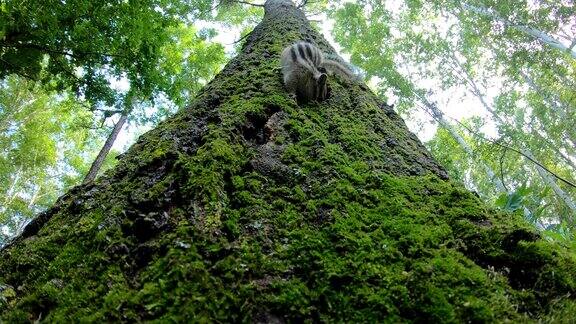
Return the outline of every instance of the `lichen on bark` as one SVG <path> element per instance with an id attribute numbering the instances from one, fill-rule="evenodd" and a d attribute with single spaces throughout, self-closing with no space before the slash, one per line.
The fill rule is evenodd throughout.
<path id="1" fill-rule="evenodd" d="M 118 167 L 92 184 L 76 187 L 27 227 L 22 236 L 0 252 L 0 319 L 6 322 L 45 321 L 235 321 L 258 322 L 328 321 L 373 322 L 560 321 L 576 311 L 575 297 L 575 253 L 544 240 L 517 215 L 504 214 L 488 209 L 478 198 L 450 180 L 413 134 L 409 132 L 401 119 L 362 85 L 337 78 L 329 79 L 332 96 L 326 101 L 298 106 L 283 89 L 278 55 L 284 47 L 297 40 L 313 41 L 324 51 L 335 54 L 327 42 L 310 27 L 303 14 L 288 1 L 267 1 L 265 18 L 247 39 L 242 51 L 198 96 L 189 107 L 146 134 L 121 158 Z"/>

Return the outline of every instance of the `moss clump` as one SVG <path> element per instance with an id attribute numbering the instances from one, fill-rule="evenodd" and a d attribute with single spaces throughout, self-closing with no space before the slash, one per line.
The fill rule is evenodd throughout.
<path id="1" fill-rule="evenodd" d="M 17 253 L 1 260 L 3 283 L 24 283 L 3 315 L 5 321 L 29 320 L 43 314 L 50 321 L 83 320 L 89 321 L 196 320 L 248 321 L 258 318 L 277 317 L 292 321 L 308 319 L 325 320 L 374 321 L 386 318 L 391 321 L 429 319 L 444 322 L 476 321 L 487 322 L 504 320 L 529 321 L 527 314 L 544 314 L 553 320 L 552 308 L 565 314 L 574 304 L 557 298 L 574 290 L 573 257 L 558 247 L 532 237 L 514 242 L 510 239 L 518 230 L 517 224 L 502 225 L 499 214 L 478 207 L 477 198 L 460 188 L 431 176 L 397 177 L 385 173 L 360 176 L 365 166 L 359 165 L 332 182 L 305 180 L 282 186 L 253 172 L 235 174 L 228 180 L 233 189 L 222 209 L 219 225 L 208 231 L 199 227 L 196 219 L 183 217 L 170 231 L 141 243 L 121 229 L 123 225 L 107 226 L 103 231 L 85 230 L 69 238 L 64 246 L 52 248 L 60 236 L 54 231 L 41 232 L 36 239 L 22 241 L 24 254 Z M 33 269 L 25 278 L 21 267 Z M 487 254 L 477 251 L 482 246 Z"/>

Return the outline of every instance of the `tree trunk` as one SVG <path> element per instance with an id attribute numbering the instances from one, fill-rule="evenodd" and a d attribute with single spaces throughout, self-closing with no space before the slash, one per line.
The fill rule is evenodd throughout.
<path id="1" fill-rule="evenodd" d="M 544 102 L 550 106 L 551 110 L 563 119 L 567 118 L 566 112 L 563 109 L 559 104 L 560 100 L 553 95 L 548 94 L 540 88 L 540 86 L 536 84 L 532 78 L 522 70 L 519 70 L 519 74 L 533 91 L 543 98 Z"/>
<path id="2" fill-rule="evenodd" d="M 530 318 L 552 319 L 576 306 L 575 262 L 569 252 L 544 240 L 521 220 L 520 215 L 503 215 L 488 209 L 477 197 L 451 181 L 398 116 L 362 85 L 336 77 L 329 78 L 331 98 L 298 106 L 283 88 L 278 56 L 284 47 L 300 39 L 314 42 L 324 51 L 335 54 L 327 42 L 310 27 L 304 15 L 287 0 L 268 0 L 262 23 L 252 32 L 242 50 L 200 94 L 189 107 L 141 137 L 121 159 L 114 171 L 92 183 L 74 188 L 45 213 L 38 216 L 14 242 L 0 252 L 0 303 L 5 306 L 0 316 L 5 323 L 39 320 L 54 322 L 135 322 L 157 320 L 163 322 L 360 322 L 404 321 L 467 322 L 526 321 Z"/>
<path id="3" fill-rule="evenodd" d="M 576 219 L 576 203 L 572 199 L 569 194 L 564 191 L 560 187 L 556 182 L 556 179 L 546 170 L 536 163 L 534 166 L 546 185 L 550 187 L 561 201 L 565 204 L 568 209 L 568 214 L 563 217 L 560 217 L 560 219 L 566 219 L 568 223 L 572 226 L 576 225 L 575 221 Z M 523 148 L 522 152 L 526 157 L 535 160 L 535 159 L 531 152 Z"/>
<path id="4" fill-rule="evenodd" d="M 534 123 L 530 123 L 530 127 L 532 128 L 532 134 L 536 137 L 554 152 L 560 159 L 564 163 L 571 167 L 572 171 L 576 172 L 576 164 L 569 156 L 570 152 L 564 153 L 561 150 L 561 149 L 553 140 L 546 137 L 547 132 L 539 125 L 535 126 Z"/>
<path id="5" fill-rule="evenodd" d="M 533 163 L 539 175 L 541 176 L 545 184 L 553 189 L 554 193 L 563 201 L 568 208 L 570 214 L 566 215 L 572 226 L 573 224 L 574 215 L 576 215 L 576 205 L 567 193 L 560 188 L 552 177 L 550 171 L 543 168 L 537 163 L 533 162 L 537 161 L 530 150 L 524 147 L 525 143 L 518 143 L 521 148 L 521 152 L 527 159 L 529 163 Z M 467 76 L 464 81 L 469 89 L 470 92 L 477 97 L 482 105 L 491 115 L 496 122 L 497 127 L 500 127 L 507 124 L 506 123 L 487 102 L 482 92 L 471 77 Z M 459 65 L 464 75 L 466 71 L 461 65 L 455 56 L 451 56 L 455 64 Z M 510 138 L 515 139 L 514 134 L 507 134 Z M 560 216 L 560 219 L 565 218 Z"/>
<path id="6" fill-rule="evenodd" d="M 483 161 L 477 157 L 473 150 L 465 140 L 446 119 L 442 111 L 434 104 L 424 98 L 420 98 L 422 102 L 432 114 L 435 121 L 442 127 L 448 131 L 453 138 L 467 154 L 470 159 L 481 165 L 489 179 L 494 184 L 497 193 L 509 195 L 511 193 L 506 187 L 500 178 L 497 177 L 493 169 Z M 534 219 L 533 213 L 528 208 L 524 206 L 522 208 L 525 219 Z"/>
<path id="7" fill-rule="evenodd" d="M 83 181 L 83 185 L 93 181 L 96 177 L 105 159 L 112 147 L 117 137 L 126 121 L 128 116 L 124 110 L 121 115 L 119 120 L 114 126 L 112 131 L 97 156 L 93 162 L 89 171 Z"/>
<path id="8" fill-rule="evenodd" d="M 515 29 L 528 35 L 545 44 L 568 54 L 573 58 L 576 59 L 576 52 L 573 47 L 564 45 L 560 41 L 543 31 L 532 27 L 513 23 L 506 18 L 499 15 L 493 11 L 487 8 L 473 5 L 466 3 L 461 3 L 461 6 L 465 9 L 474 13 L 488 17 L 501 23 L 508 27 Z"/>

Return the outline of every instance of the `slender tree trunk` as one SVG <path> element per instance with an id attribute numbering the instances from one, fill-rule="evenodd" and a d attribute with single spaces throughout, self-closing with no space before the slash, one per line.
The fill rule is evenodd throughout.
<path id="1" fill-rule="evenodd" d="M 445 118 L 441 110 L 437 108 L 434 104 L 425 99 L 424 98 L 423 103 L 431 112 L 434 118 L 442 127 L 448 131 L 466 153 L 470 159 L 481 165 L 490 180 L 494 185 L 498 193 L 505 194 L 510 194 L 510 191 L 505 186 L 501 179 L 497 177 L 493 169 L 476 157 L 476 156 L 472 149 L 468 144 Z M 532 212 L 527 207 L 523 206 L 522 208 L 524 216 L 528 219 L 534 219 Z"/>
<path id="2" fill-rule="evenodd" d="M 538 93 L 550 107 L 552 111 L 558 114 L 562 118 L 566 118 L 566 114 L 563 110 L 558 103 L 559 102 L 558 98 L 552 97 L 544 92 L 534 81 L 531 77 L 523 71 L 518 71 L 524 80 L 534 92 Z"/>
<path id="3" fill-rule="evenodd" d="M 569 156 L 570 155 L 574 155 L 574 152 L 576 152 L 576 142 L 571 139 L 568 135 L 564 133 L 564 134 L 560 135 L 560 138 L 562 146 L 563 147 L 567 150 Z M 550 129 L 546 124 L 541 121 L 540 120 L 539 125 L 533 127 L 538 127 L 538 129 L 541 129 L 543 133 L 548 134 L 552 134 L 551 130 Z"/>
<path id="4" fill-rule="evenodd" d="M 500 127 L 507 124 L 506 123 L 487 102 L 483 93 L 474 81 L 466 72 L 462 65 L 456 57 L 453 54 L 451 57 L 454 64 L 458 66 L 463 77 L 462 78 L 465 83 L 472 94 L 477 97 L 477 98 L 485 109 L 490 113 L 492 117 L 496 122 L 497 126 Z M 533 161 L 528 160 L 527 163 L 532 163 L 543 180 L 548 186 L 552 188 L 554 192 L 566 205 L 570 209 L 572 214 L 576 214 L 576 206 L 568 194 L 561 189 L 552 178 L 548 171 L 544 169 L 537 164 L 533 163 Z M 533 155 L 530 150 L 524 147 L 524 143 L 520 143 L 521 151 L 525 156 L 530 158 L 535 161 L 537 160 Z M 515 139 L 514 134 L 509 134 L 510 138 Z"/>
<path id="5" fill-rule="evenodd" d="M 572 214 L 576 214 L 576 206 L 570 197 L 565 191 L 560 188 L 552 177 L 549 171 L 544 169 L 538 165 L 529 160 L 526 162 L 534 164 L 534 167 L 537 169 L 538 173 L 546 184 L 553 189 L 554 193 L 560 198 L 571 211 Z M 504 121 L 496 113 L 486 102 L 483 95 L 478 88 L 473 88 L 472 93 L 478 97 L 485 108 L 492 116 L 496 120 L 498 125 L 504 125 Z M 530 158 L 535 161 L 537 161 L 530 150 L 526 148 L 522 148 L 521 151 L 525 156 Z M 521 142 L 519 147 L 525 147 Z M 515 138 L 512 135 L 511 138 Z"/>
<path id="6" fill-rule="evenodd" d="M 505 186 L 490 167 L 483 162 L 478 159 L 472 149 L 465 140 L 454 128 L 446 119 L 442 111 L 434 104 L 424 98 L 420 98 L 422 102 L 428 109 L 432 114 L 435 120 L 445 129 L 446 129 L 457 142 L 464 151 L 465 151 L 469 158 L 481 164 L 486 173 L 488 177 L 496 187 L 497 192 L 502 193 L 509 193 Z"/>
<path id="7" fill-rule="evenodd" d="M 16 188 L 20 180 L 20 178 L 22 174 L 22 167 L 21 165 L 12 177 L 14 179 L 11 184 L 9 189 L 7 190 L 6 195 L 4 198 L 5 205 L 10 205 L 13 201 L 16 196 L 17 193 Z"/>
<path id="8" fill-rule="evenodd" d="M 99 152 L 97 156 L 93 162 L 89 171 L 85 177 L 83 181 L 84 184 L 91 182 L 95 179 L 105 159 L 112 147 L 117 137 L 126 121 L 128 116 L 126 112 L 123 112 L 120 117 L 118 121 L 114 126 L 112 131 L 109 135 L 105 143 Z"/>
<path id="9" fill-rule="evenodd" d="M 567 125 L 569 124 L 567 118 L 571 118 L 567 114 L 565 110 L 561 105 L 560 99 L 554 94 L 548 95 L 525 73 L 526 72 L 520 71 L 521 75 L 525 81 L 533 91 L 539 94 L 543 99 L 546 104 L 560 117 L 563 122 Z M 564 137 L 563 135 L 564 140 L 571 144 L 573 149 L 576 149 L 576 142 L 575 135 L 576 133 L 573 127 L 566 127 Z"/>
<path id="10" fill-rule="evenodd" d="M 528 157 L 527 162 L 533 164 L 534 166 L 546 185 L 552 188 L 554 192 L 560 199 L 570 210 L 572 215 L 576 215 L 576 205 L 567 193 L 559 187 L 555 180 L 550 173 L 550 171 L 546 170 L 539 165 L 530 160 L 531 159 L 535 161 L 539 160 L 533 156 L 530 150 L 524 148 L 520 151 L 527 157 Z M 487 107 L 487 109 L 501 125 L 502 120 L 497 117 L 494 112 L 491 108 Z M 573 216 L 568 218 L 573 220 Z"/>
<path id="11" fill-rule="evenodd" d="M 249 35 L 240 53 L 199 94 L 190 107 L 161 123 L 157 128 L 143 135 L 120 159 L 115 169 L 92 184 L 75 187 L 47 212 L 39 215 L 15 242 L 0 251 L 1 322 L 13 323 L 40 319 L 47 322 L 231 322 L 262 323 L 323 322 L 520 322 L 555 319 L 576 292 L 576 278 L 568 251 L 544 241 L 515 215 L 502 215 L 488 208 L 474 195 L 450 180 L 396 113 L 378 99 L 364 84 L 329 75 L 330 97 L 323 101 L 297 105 L 281 83 L 280 52 L 300 39 L 311 42 L 330 55 L 336 53 L 289 0 L 267 0 L 263 20 Z"/>
<path id="12" fill-rule="evenodd" d="M 464 139 L 445 118 L 443 113 L 437 106 L 426 99 L 426 98 L 419 96 L 420 100 L 430 112 L 436 122 L 449 132 L 459 145 L 465 151 L 469 158 L 475 161 L 481 165 L 490 180 L 494 185 L 498 193 L 503 194 L 510 194 L 511 192 L 505 185 L 502 179 L 497 177 L 496 174 L 492 168 L 482 161 L 478 159 L 472 149 Z M 470 78 L 466 71 L 453 52 L 449 54 L 450 59 L 446 63 L 456 78 L 462 80 L 480 100 L 485 107 L 489 107 L 481 93 L 479 88 L 472 78 Z M 533 214 L 527 207 L 523 206 L 523 213 L 526 219 L 534 220 Z M 498 116 L 498 121 L 502 124 L 503 122 Z"/>
<path id="13" fill-rule="evenodd" d="M 462 7 L 467 10 L 490 18 L 504 24 L 506 26 L 515 29 L 533 37 L 534 38 L 547 45 L 557 49 L 568 54 L 576 59 L 576 51 L 573 47 L 569 47 L 564 45 L 560 41 L 549 35 L 543 31 L 527 26 L 514 23 L 492 11 L 486 8 L 481 7 L 468 4 L 463 2 Z"/>
<path id="14" fill-rule="evenodd" d="M 40 192 L 42 188 L 42 187 L 38 185 L 34 191 L 28 202 L 28 207 L 29 209 L 33 207 L 36 201 L 41 195 L 40 196 Z"/>
<path id="15" fill-rule="evenodd" d="M 569 50 L 572 51 L 576 46 L 576 39 L 575 37 L 569 47 Z"/>
<path id="16" fill-rule="evenodd" d="M 570 118 L 567 113 L 568 110 L 561 106 L 561 101 L 557 95 L 547 93 L 526 73 L 519 68 L 518 72 L 530 89 L 541 96 L 547 106 L 548 105 L 555 115 L 560 117 L 562 122 L 569 126 L 570 122 L 566 118 Z M 569 127 L 564 129 L 564 133 L 562 136 L 562 140 L 573 149 L 576 149 L 576 134 L 574 129 Z M 569 88 L 574 82 L 567 79 L 559 73 L 558 76 L 565 87 Z M 501 55 L 506 55 L 491 45 L 492 52 L 500 52 Z M 545 128 L 543 123 L 539 126 L 548 134 L 547 128 Z M 453 54 L 453 60 L 458 61 Z"/>
<path id="17" fill-rule="evenodd" d="M 561 157 L 561 160 L 565 163 L 570 166 L 575 173 L 576 175 L 576 164 L 571 158 L 561 151 L 561 149 L 554 143 L 550 140 L 545 137 L 545 135 L 541 134 L 539 130 L 535 129 L 534 129 L 533 133 L 540 139 L 540 141 L 544 142 L 546 145 L 548 147 L 555 152 L 557 156 Z M 535 126 L 530 126 L 533 127 L 537 127 Z"/>
<path id="18" fill-rule="evenodd" d="M 553 177 L 544 169 L 538 165 L 534 165 L 537 171 L 544 181 L 555 193 L 562 202 L 568 207 L 569 211 L 569 215 L 566 215 L 566 219 L 571 226 L 576 226 L 576 203 L 572 199 L 565 191 L 560 188 Z M 524 149 L 522 153 L 529 157 L 535 159 L 530 152 Z"/>

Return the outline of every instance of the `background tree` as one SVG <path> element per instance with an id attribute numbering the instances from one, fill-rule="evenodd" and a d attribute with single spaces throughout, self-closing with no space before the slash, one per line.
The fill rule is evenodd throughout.
<path id="1" fill-rule="evenodd" d="M 362 1 L 355 4 L 348 3 L 334 9 L 336 38 L 351 55 L 352 61 L 378 80 L 378 92 L 383 96 L 398 97 L 397 108 L 408 118 L 424 114 L 447 130 L 452 140 L 440 134 L 433 145 L 438 156 L 462 160 L 458 152 L 465 151 L 469 158 L 460 171 L 451 173 L 488 200 L 507 207 L 515 199 L 514 209 L 523 209 L 525 215 L 539 227 L 570 226 L 574 217 L 573 202 L 576 196 L 573 185 L 574 144 L 571 139 L 575 98 L 568 81 L 574 73 L 572 56 L 546 40 L 552 38 L 573 40 L 576 35 L 570 35 L 569 26 L 573 24 L 574 8 L 558 2 L 529 5 L 524 3 L 512 6 L 507 2 L 464 2 L 436 1 L 430 2 L 406 1 L 395 6 L 388 2 Z M 475 98 L 477 127 L 463 127 L 450 117 L 448 106 L 455 112 L 455 102 L 469 109 L 470 98 Z M 462 148 L 456 151 L 447 151 L 455 145 L 447 144 L 447 140 L 456 142 Z M 525 71 L 545 77 L 536 82 Z M 448 166 L 453 162 L 443 160 Z"/>
<path id="2" fill-rule="evenodd" d="M 28 220 L 42 210 L 52 205 L 57 197 L 67 188 L 78 183 L 78 178 L 85 172 L 86 164 L 91 156 L 86 153 L 98 147 L 100 143 L 95 128 L 95 122 L 89 112 L 69 94 L 49 92 L 35 83 L 12 75 L 0 83 L 0 153 L 0 188 L 2 199 L 0 210 L 0 246 L 4 245 L 7 238 L 18 232 Z"/>
<path id="3" fill-rule="evenodd" d="M 173 89 L 183 84 L 173 84 L 173 77 L 167 77 L 157 68 L 163 58 L 163 47 L 176 39 L 175 28 L 192 19 L 205 16 L 210 12 L 211 1 L 182 2 L 178 1 L 147 1 L 133 2 L 115 1 L 103 3 L 81 0 L 69 1 L 5 1 L 0 12 L 0 77 L 15 74 L 49 84 L 59 90 L 70 88 L 89 103 L 92 110 L 104 109 L 103 117 L 107 118 L 117 114 L 121 116 L 95 162 L 86 180 L 94 179 L 101 163 L 109 150 L 117 134 L 134 109 L 134 102 L 151 101 L 161 93 L 168 91 L 175 93 L 186 90 Z M 119 80 L 127 83 L 127 89 L 118 89 L 112 80 Z M 214 62 L 222 59 L 222 55 L 206 56 Z M 188 80 L 194 83 L 198 80 Z"/>
<path id="4" fill-rule="evenodd" d="M 59 172 L 49 171 L 44 163 L 31 163 L 25 166 L 28 174 L 48 174 L 54 185 L 43 184 L 43 180 L 35 179 L 43 190 L 52 191 L 49 195 L 42 194 L 43 200 L 27 199 L 17 210 L 7 206 L 0 221 L 0 227 L 4 228 L 0 245 L 33 215 L 52 204 L 56 198 L 80 180 L 79 175 L 84 175 L 84 181 L 92 181 L 104 165 L 113 163 L 113 157 L 108 154 L 125 123 L 136 129 L 155 125 L 169 114 L 181 108 L 190 97 L 218 71 L 225 59 L 223 47 L 213 42 L 214 31 L 187 26 L 192 19 L 207 17 L 208 1 L 184 4 L 180 2 L 110 2 L 99 4 L 83 1 L 50 2 L 42 1 L 7 1 L 0 6 L 0 75 L 5 81 L 6 98 L 20 91 L 10 84 L 21 82 L 24 90 L 36 89 L 27 93 L 27 100 L 40 104 L 24 109 L 18 103 L 8 100 L 3 103 L 0 113 L 4 113 L 6 122 L 20 125 L 18 118 L 32 119 L 25 114 L 20 115 L 11 113 L 17 111 L 40 115 L 31 133 L 50 140 L 17 143 L 16 136 L 25 137 L 25 128 L 13 127 L 2 139 L 6 147 L 17 148 L 21 157 L 30 152 L 41 152 L 59 157 L 51 160 L 50 165 L 58 165 Z M 0 178 L 23 180 L 8 161 L 10 167 L 0 169 Z M 13 192 L 23 197 L 35 197 L 36 186 L 30 184 Z M 60 102 L 57 93 L 66 98 L 67 108 L 79 111 L 61 110 L 62 104 L 41 106 L 47 102 Z M 74 149 L 66 148 L 71 135 L 90 144 L 73 145 Z M 64 134 L 69 127 L 78 130 L 86 126 L 85 135 Z M 75 161 L 74 168 L 66 168 L 63 158 L 76 159 L 79 155 L 83 158 Z M 108 138 L 96 156 L 97 144 L 104 143 L 103 137 Z M 90 172 L 85 164 L 90 162 Z M 69 118 L 70 115 L 84 118 Z M 97 157 L 92 162 L 87 159 Z"/>
<path id="5" fill-rule="evenodd" d="M 192 10 L 191 3 L 176 1 L 159 2 L 154 0 L 135 2 L 115 1 L 98 3 L 93 1 L 75 0 L 71 1 L 6 1 L 2 3 L 0 34 L 0 70 L 3 76 L 13 73 L 33 79 L 55 82 L 59 89 L 71 87 L 92 103 L 113 106 L 118 103 L 119 92 L 110 85 L 110 78 L 126 78 L 139 96 L 148 97 L 152 95 L 155 89 L 164 85 L 156 67 L 162 46 L 170 40 L 167 27 L 178 25 Z"/>
<path id="6" fill-rule="evenodd" d="M 262 23 L 248 36 L 241 52 L 201 91 L 191 105 L 146 134 L 121 158 L 116 168 L 93 183 L 75 188 L 27 227 L 20 238 L 0 252 L 0 278 L 3 305 L 2 320 L 93 321 L 270 321 L 337 320 L 357 322 L 429 320 L 436 321 L 548 321 L 575 313 L 575 254 L 558 245 L 544 240 L 519 217 L 498 213 L 486 207 L 475 195 L 446 179 L 446 175 L 396 113 L 359 82 L 330 77 L 331 98 L 298 106 L 282 87 L 278 55 L 285 46 L 302 39 L 316 43 L 324 52 L 337 56 L 327 42 L 310 27 L 304 15 L 287 0 L 268 0 Z"/>
<path id="7" fill-rule="evenodd" d="M 222 45 L 208 41 L 214 34 L 214 30 L 204 30 L 197 32 L 195 28 L 181 25 L 174 27 L 167 27 L 165 31 L 170 35 L 169 40 L 159 51 L 158 64 L 154 72 L 158 74 L 157 85 L 160 90 L 154 91 L 152 100 L 146 100 L 133 96 L 128 106 L 116 111 L 105 110 L 105 118 L 117 113 L 120 115 L 106 141 L 91 166 L 83 181 L 87 183 L 93 181 L 100 170 L 101 166 L 122 128 L 129 118 L 138 126 L 149 124 L 155 125 L 169 114 L 184 106 L 184 102 L 190 99 L 220 68 L 225 59 Z"/>

